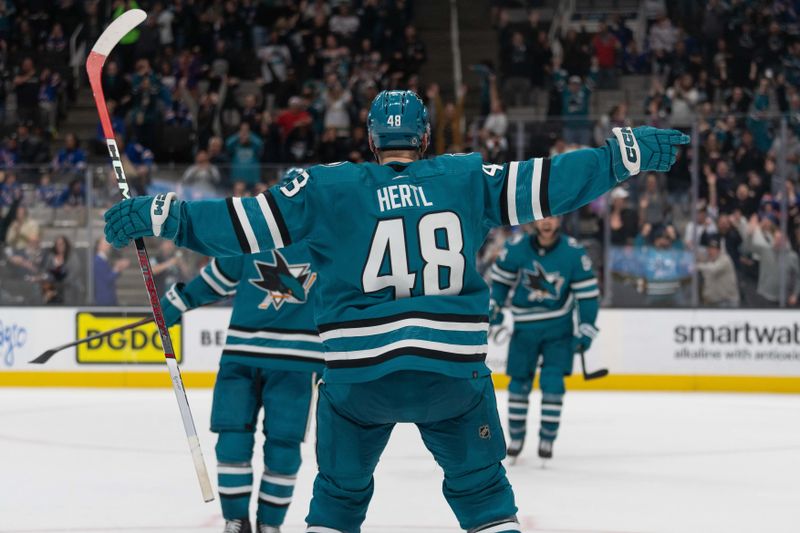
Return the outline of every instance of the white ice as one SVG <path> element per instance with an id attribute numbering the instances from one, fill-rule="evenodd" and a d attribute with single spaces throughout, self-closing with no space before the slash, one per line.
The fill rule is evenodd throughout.
<path id="1" fill-rule="evenodd" d="M 519 464 L 509 468 L 524 531 L 562 533 L 725 532 L 800 532 L 800 396 L 574 392 L 566 397 L 561 435 L 555 446 L 555 459 L 543 469 L 535 453 L 535 438 L 530 441 Z M 0 532 L 143 532 L 222 532 L 218 503 L 202 504 L 172 390 L 0 389 Z M 381 533 L 410 531 L 455 532 L 459 529 L 440 492 L 441 472 L 423 447 L 413 426 L 397 426 L 376 474 L 376 491 L 363 531 Z M 315 470 L 312 437 L 304 447 L 304 463 L 283 533 L 301 533 Z M 214 435 L 207 430 L 211 391 L 190 390 L 190 399 L 200 430 L 207 462 L 214 473 Z M 505 393 L 499 392 L 500 413 L 505 413 Z M 532 410 L 531 426 L 537 422 Z M 253 464 L 260 462 L 260 450 Z"/>

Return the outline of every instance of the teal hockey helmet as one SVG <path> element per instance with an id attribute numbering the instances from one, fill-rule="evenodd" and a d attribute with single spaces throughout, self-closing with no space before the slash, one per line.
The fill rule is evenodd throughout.
<path id="1" fill-rule="evenodd" d="M 368 118 L 368 131 L 373 147 L 378 150 L 397 149 L 410 149 L 423 150 L 424 137 L 430 130 L 428 111 L 420 98 L 413 91 L 405 90 L 391 90 L 381 92 L 376 96 L 371 105 Z"/>

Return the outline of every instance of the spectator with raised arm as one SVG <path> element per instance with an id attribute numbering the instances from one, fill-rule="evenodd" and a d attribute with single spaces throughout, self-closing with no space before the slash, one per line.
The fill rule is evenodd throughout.
<path id="1" fill-rule="evenodd" d="M 195 157 L 195 163 L 191 166 L 187 168 L 182 177 L 183 184 L 193 187 L 199 193 L 213 195 L 222 183 L 222 177 L 218 168 L 210 162 L 208 152 L 204 150 L 199 150 Z"/>
<path id="2" fill-rule="evenodd" d="M 785 261 L 785 271 L 789 280 L 796 280 L 787 290 L 787 301 L 790 306 L 797 305 L 800 294 L 800 262 L 797 254 L 791 247 L 785 236 L 777 227 L 777 218 L 770 214 L 759 219 L 758 215 L 753 215 L 745 227 L 745 236 L 743 250 L 754 255 L 758 261 L 758 281 L 756 293 L 755 306 L 760 307 L 775 307 L 780 301 L 780 288 L 782 267 L 780 262 Z"/>
<path id="3" fill-rule="evenodd" d="M 231 171 L 231 179 L 233 182 L 240 181 L 252 186 L 260 181 L 260 169 L 259 162 L 263 146 L 263 142 L 255 133 L 251 132 L 248 122 L 242 122 L 239 127 L 239 131 L 229 137 L 226 141 L 226 148 L 231 159 L 232 164 Z"/>
<path id="4" fill-rule="evenodd" d="M 620 42 L 614 34 L 610 32 L 608 26 L 605 22 L 601 22 L 597 32 L 592 39 L 592 48 L 598 69 L 598 74 L 597 83 L 599 88 L 606 89 L 616 88 L 616 73 L 618 61 L 618 53 L 622 46 Z"/>
<path id="5" fill-rule="evenodd" d="M 740 302 L 738 283 L 734 264 L 730 256 L 721 247 L 720 239 L 713 237 L 707 241 L 707 257 L 696 265 L 702 276 L 702 300 L 704 305 L 715 307 L 738 307 Z"/>

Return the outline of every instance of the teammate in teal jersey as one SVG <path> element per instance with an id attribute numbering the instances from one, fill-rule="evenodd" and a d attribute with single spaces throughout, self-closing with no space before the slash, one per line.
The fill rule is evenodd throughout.
<path id="1" fill-rule="evenodd" d="M 256 533 L 278 533 L 292 498 L 297 472 L 301 463 L 300 447 L 306 433 L 314 386 L 324 367 L 322 344 L 314 325 L 312 301 L 316 279 L 305 244 L 297 244 L 281 250 L 213 259 L 190 283 L 173 285 L 161 300 L 167 325 L 175 324 L 185 311 L 234 295 L 232 315 L 215 385 L 210 428 L 219 435 L 216 448 L 219 492 L 226 533 L 250 533 L 249 511 L 253 482 L 252 458 L 258 410 L 264 408 L 264 471 L 259 484 Z"/>
<path id="2" fill-rule="evenodd" d="M 444 471 L 443 493 L 464 530 L 487 533 L 519 532 L 513 494 L 501 462 L 506 450 L 489 371 L 486 364 L 489 292 L 475 265 L 477 251 L 491 227 L 518 224 L 574 210 L 644 169 L 668 170 L 688 137 L 676 131 L 646 127 L 617 129 L 604 147 L 501 165 L 485 164 L 479 154 L 458 154 L 420 159 L 429 143 L 428 113 L 418 96 L 410 91 L 383 91 L 372 103 L 368 123 L 370 142 L 379 163 L 342 163 L 312 167 L 290 184 L 277 186 L 255 197 L 183 202 L 169 196 L 141 197 L 121 202 L 106 212 L 106 238 L 116 247 L 126 246 L 133 237 L 157 235 L 199 252 L 217 256 L 259 252 L 305 241 L 318 273 L 315 319 L 323 341 L 327 366 L 318 404 L 317 450 L 319 469 L 307 522 L 309 533 L 359 532 L 373 491 L 373 472 L 396 422 L 416 423 L 424 442 Z"/>
<path id="3" fill-rule="evenodd" d="M 526 233 L 509 240 L 491 270 L 491 300 L 490 321 L 493 325 L 502 323 L 502 309 L 513 290 L 510 306 L 514 321 L 514 331 L 509 345 L 507 373 L 511 378 L 509 386 L 509 432 L 511 439 L 507 452 L 514 459 L 520 454 L 525 440 L 529 398 L 536 370 L 541 357 L 540 387 L 542 391 L 542 402 L 538 455 L 544 459 L 552 458 L 553 443 L 557 436 L 565 391 L 564 376 L 571 374 L 575 350 L 588 350 L 597 332 L 595 325 L 598 309 L 599 290 L 589 257 L 575 239 L 560 233 L 560 218 L 549 217 L 524 226 Z M 574 332 L 573 311 L 577 306 L 578 332 Z"/>

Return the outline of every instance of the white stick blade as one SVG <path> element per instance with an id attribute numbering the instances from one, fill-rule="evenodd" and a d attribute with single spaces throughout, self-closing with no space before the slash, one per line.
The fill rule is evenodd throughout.
<path id="1" fill-rule="evenodd" d="M 111 23 L 100 36 L 93 47 L 92 51 L 104 56 L 108 56 L 112 50 L 123 37 L 146 19 L 147 15 L 143 10 L 137 9 L 133 9 L 125 12 L 113 21 Z"/>

